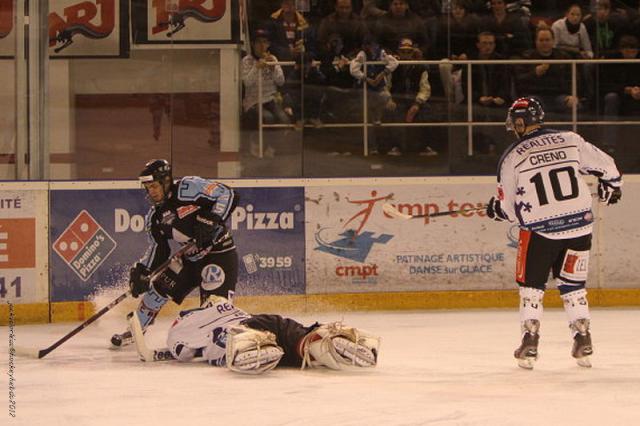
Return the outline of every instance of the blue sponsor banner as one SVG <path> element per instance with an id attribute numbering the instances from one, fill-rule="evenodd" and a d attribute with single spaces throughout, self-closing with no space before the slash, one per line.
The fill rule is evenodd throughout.
<path id="1" fill-rule="evenodd" d="M 102 289 L 127 285 L 129 268 L 142 256 L 148 245 L 147 235 L 144 229 L 144 217 L 149 207 L 143 190 L 136 189 L 112 189 L 106 190 L 52 190 L 50 200 L 51 264 L 51 300 L 55 302 L 85 300 Z M 237 188 L 241 202 L 228 221 L 238 248 L 239 264 L 239 277 L 236 291 L 240 295 L 305 294 L 304 241 L 304 188 Z"/>
<path id="2" fill-rule="evenodd" d="M 130 266 L 141 257 L 147 246 L 147 238 L 144 229 L 144 217 L 149 207 L 143 191 L 139 189 L 120 189 L 116 190 L 52 190 L 50 194 L 50 227 L 52 246 L 51 255 L 51 300 L 55 302 L 84 300 L 104 288 L 126 285 Z"/>
<path id="3" fill-rule="evenodd" d="M 290 188 L 237 188 L 241 201 L 229 220 L 238 249 L 239 261 L 239 295 L 305 294 L 305 233 L 304 187 L 292 187 Z"/>

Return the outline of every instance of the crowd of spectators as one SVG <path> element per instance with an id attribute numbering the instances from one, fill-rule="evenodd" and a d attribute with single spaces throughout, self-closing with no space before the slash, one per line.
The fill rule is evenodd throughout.
<path id="1" fill-rule="evenodd" d="M 350 123 L 362 121 L 363 117 L 346 106 L 349 102 L 362 102 L 362 96 L 354 96 L 354 91 L 366 87 L 368 121 L 373 124 L 369 142 L 370 154 L 402 155 L 405 151 L 437 156 L 432 146 L 415 143 L 422 135 L 409 133 L 423 131 L 418 127 L 399 127 L 392 138 L 385 138 L 376 125 L 382 122 L 397 123 L 427 122 L 437 115 L 438 104 L 450 113 L 455 106 L 466 107 L 468 75 L 466 66 L 442 60 L 494 60 L 496 64 L 474 65 L 471 70 L 473 112 L 475 121 L 502 121 L 507 107 L 515 97 L 536 96 L 551 114 L 568 114 L 575 106 L 580 111 L 589 111 L 604 119 L 615 119 L 622 115 L 637 115 L 640 111 L 640 66 L 636 64 L 585 64 L 578 67 L 578 96 L 572 96 L 570 64 L 541 64 L 499 65 L 502 59 L 548 59 L 639 58 L 640 1 L 590 0 L 577 1 L 471 0 L 248 0 L 248 12 L 252 47 L 243 60 L 245 125 L 256 126 L 257 73 L 262 72 L 263 121 L 267 123 L 299 124 L 306 122 L 320 128 L 327 122 Z M 426 66 L 402 61 L 439 60 L 441 64 Z M 295 66 L 276 66 L 273 61 L 293 61 Z M 382 65 L 364 65 L 365 61 L 381 61 Z M 488 152 L 496 149 L 487 143 Z"/>

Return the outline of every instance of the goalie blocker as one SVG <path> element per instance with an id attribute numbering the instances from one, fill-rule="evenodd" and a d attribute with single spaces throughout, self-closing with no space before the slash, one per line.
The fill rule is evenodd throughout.
<path id="1" fill-rule="evenodd" d="M 147 347 L 136 316 L 131 317 L 131 324 L 138 353 L 142 361 L 157 361 L 167 358 L 156 355 L 169 353 L 179 361 L 187 362 L 196 359 L 206 360 L 210 365 L 226 367 L 235 372 L 247 374 L 260 374 L 278 366 L 291 367 L 325 367 L 336 370 L 354 367 L 374 367 L 377 363 L 379 338 L 365 332 L 338 322 L 322 325 L 315 323 L 307 328 L 293 319 L 271 314 L 250 315 L 232 305 L 228 300 L 221 297 L 212 296 L 200 308 L 182 312 L 169 331 L 166 348 L 152 350 Z"/>

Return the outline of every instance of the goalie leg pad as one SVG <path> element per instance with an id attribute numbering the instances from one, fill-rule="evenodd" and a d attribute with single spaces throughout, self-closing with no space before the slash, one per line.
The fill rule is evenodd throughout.
<path id="1" fill-rule="evenodd" d="M 275 368 L 284 354 L 283 349 L 277 344 L 275 335 L 272 332 L 256 330 L 241 325 L 229 328 L 227 333 L 226 354 L 226 364 L 229 369 L 236 372 L 246 374 L 260 374 Z"/>
<path id="2" fill-rule="evenodd" d="M 346 326 L 339 322 L 336 322 L 320 326 L 306 335 L 301 341 L 302 369 L 308 366 L 315 367 L 324 366 L 335 370 L 339 370 L 349 367 L 375 367 L 377 363 L 380 339 L 367 332 Z"/>

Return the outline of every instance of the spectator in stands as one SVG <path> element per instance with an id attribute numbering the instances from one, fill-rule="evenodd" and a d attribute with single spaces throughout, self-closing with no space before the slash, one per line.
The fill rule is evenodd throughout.
<path id="1" fill-rule="evenodd" d="M 329 35 L 326 42 L 320 51 L 319 55 L 320 65 L 320 71 L 325 79 L 324 93 L 321 99 L 321 117 L 336 122 L 353 122 L 356 118 L 352 112 L 352 107 L 360 106 L 359 102 L 353 102 L 354 95 L 353 91 L 354 87 L 354 82 L 350 72 L 350 59 L 345 55 L 341 34 L 335 33 Z"/>
<path id="2" fill-rule="evenodd" d="M 409 65 L 401 65 L 393 72 L 391 80 L 391 89 L 393 116 L 395 122 L 412 123 L 416 121 L 424 121 L 427 110 L 427 102 L 431 95 L 431 86 L 429 82 L 429 76 L 425 65 L 411 64 Z M 397 131 L 397 135 L 392 139 L 396 142 L 386 154 L 399 157 L 404 152 L 416 149 L 421 150 L 419 155 L 435 156 L 437 152 L 430 147 L 425 145 L 425 133 L 423 128 L 399 127 Z M 422 59 L 422 52 L 414 46 L 412 40 L 404 37 L 400 42 L 397 52 L 397 56 L 400 61 L 416 61 Z"/>
<path id="3" fill-rule="evenodd" d="M 318 28 L 317 35 L 319 46 L 326 46 L 329 37 L 336 34 L 340 35 L 344 48 L 344 52 L 345 56 L 352 58 L 356 55 L 360 48 L 367 31 L 366 26 L 362 18 L 354 13 L 351 0 L 336 0 L 335 7 L 335 12 L 322 19 Z"/>
<path id="4" fill-rule="evenodd" d="M 439 28 L 436 43 L 437 58 L 448 58 L 454 60 L 467 60 L 470 54 L 474 49 L 474 41 L 479 28 L 479 21 L 475 15 L 467 13 L 466 4 L 464 0 L 453 0 L 451 3 L 450 14 L 439 19 Z M 463 99 L 461 76 L 463 67 L 459 65 L 454 66 L 449 63 L 441 63 L 439 67 L 440 76 L 447 99 L 457 104 L 461 103 Z"/>
<path id="5" fill-rule="evenodd" d="M 588 59 L 594 56 L 590 40 L 585 26 L 582 22 L 582 10 L 579 4 L 575 3 L 569 6 L 565 13 L 565 17 L 557 20 L 552 24 L 551 28 L 554 34 L 555 43 L 554 47 L 564 51 L 579 59 L 581 58 Z"/>
<path id="6" fill-rule="evenodd" d="M 505 0 L 491 0 L 491 14 L 484 19 L 481 25 L 481 31 L 488 31 L 495 34 L 497 42 L 497 52 L 507 58 L 513 56 L 522 54 L 523 51 L 531 47 L 531 34 L 519 15 L 507 12 Z"/>
<path id="7" fill-rule="evenodd" d="M 244 57 L 241 64 L 241 76 L 244 88 L 243 109 L 243 128 L 253 136 L 259 125 L 259 114 L 258 107 L 262 106 L 262 124 L 290 123 L 289 116 L 284 110 L 281 97 L 278 88 L 284 84 L 285 78 L 282 68 L 278 65 L 267 64 L 271 62 L 275 62 L 279 59 L 269 52 L 270 42 L 270 34 L 265 30 L 259 29 L 254 32 L 252 39 L 252 52 Z M 249 150 L 252 155 L 257 156 L 258 148 L 255 138 L 249 137 Z M 272 157 L 275 151 L 270 146 L 264 153 L 267 157 Z M 260 75 L 262 79 L 262 86 L 261 97 L 259 93 L 259 86 L 258 79 Z"/>
<path id="8" fill-rule="evenodd" d="M 584 18 L 584 24 L 589 35 L 595 58 L 603 58 L 614 53 L 619 34 L 625 24 L 624 19 L 619 15 L 612 15 L 610 0 L 597 0 L 595 8 L 595 12 Z"/>
<path id="9" fill-rule="evenodd" d="M 369 139 L 370 155 L 378 154 L 379 150 L 378 139 L 378 128 L 381 123 L 382 117 L 385 110 L 393 109 L 393 105 L 388 86 L 389 82 L 389 78 L 398 66 L 398 62 L 395 57 L 387 53 L 377 42 L 374 37 L 366 36 L 363 44 L 362 49 L 350 64 L 350 73 L 360 85 L 361 83 L 367 92 L 368 118 L 373 122 L 374 126 L 369 134 L 370 140 Z M 373 61 L 382 61 L 383 65 L 368 64 L 365 71 L 364 63 Z"/>
<path id="10" fill-rule="evenodd" d="M 574 105 L 578 105 L 578 99 L 571 95 L 571 71 L 568 64 L 558 64 L 542 63 L 537 65 L 524 64 L 516 66 L 515 76 L 517 85 L 518 96 L 530 96 L 538 98 L 543 104 L 544 110 L 559 112 L 569 112 Z M 571 59 L 568 54 L 560 50 L 553 48 L 554 42 L 554 36 L 550 28 L 541 27 L 536 30 L 535 41 L 535 48 L 524 52 L 522 56 L 523 59 Z"/>
<path id="11" fill-rule="evenodd" d="M 295 61 L 297 65 L 283 67 L 286 81 L 286 85 L 282 90 L 285 101 L 295 116 L 298 123 L 303 119 L 300 115 L 302 102 L 301 95 L 301 76 L 305 62 L 308 63 L 314 56 L 312 48 L 314 44 L 311 35 L 311 28 L 303 16 L 296 8 L 296 0 L 281 0 L 281 7 L 271 15 L 268 26 L 268 30 L 271 35 L 271 51 L 281 61 Z"/>
<path id="12" fill-rule="evenodd" d="M 392 0 L 389 6 L 388 13 L 378 18 L 373 24 L 372 31 L 383 49 L 392 52 L 396 49 L 399 43 L 402 38 L 410 38 L 422 52 L 425 57 L 429 48 L 424 21 L 419 16 L 409 9 L 408 0 Z"/>
<path id="13" fill-rule="evenodd" d="M 491 122 L 501 122 L 506 114 L 506 110 L 511 101 L 510 96 L 511 81 L 508 65 L 496 65 L 484 64 L 472 66 L 472 97 L 474 105 L 474 121 Z M 488 154 L 497 154 L 497 141 L 502 139 L 504 131 L 503 127 L 495 128 L 480 126 L 475 130 L 474 141 L 479 151 Z M 472 54 L 470 59 L 477 60 L 496 60 L 506 59 L 496 52 L 496 39 L 494 34 L 489 32 L 482 32 L 478 34 L 476 43 L 477 53 Z M 461 81 L 466 83 L 466 72 Z M 467 91 L 465 83 L 465 95 Z"/>
<path id="14" fill-rule="evenodd" d="M 604 119 L 608 121 L 616 120 L 619 115 L 640 115 L 640 64 L 618 63 L 616 64 L 600 64 L 599 83 L 600 93 L 604 95 Z M 632 35 L 625 35 L 620 38 L 617 52 L 610 55 L 608 59 L 640 59 L 640 43 L 637 37 Z M 603 126 L 603 130 L 607 132 L 602 138 L 606 150 L 613 154 L 618 137 L 617 126 Z"/>

